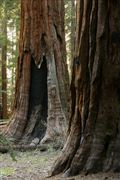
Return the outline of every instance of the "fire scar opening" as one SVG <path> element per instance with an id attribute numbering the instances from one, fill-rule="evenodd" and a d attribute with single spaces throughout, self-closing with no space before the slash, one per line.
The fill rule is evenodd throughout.
<path id="1" fill-rule="evenodd" d="M 31 78 L 30 93 L 29 106 L 29 110 L 28 115 L 29 127 L 27 124 L 27 128 L 30 128 L 27 132 L 31 133 L 31 138 L 33 139 L 37 137 L 40 141 L 42 139 L 45 133 L 46 129 L 47 120 L 48 110 L 48 100 L 47 75 L 47 64 L 46 59 L 44 56 L 43 59 L 41 66 L 39 68 L 35 63 L 33 59 L 32 58 L 31 65 Z"/>

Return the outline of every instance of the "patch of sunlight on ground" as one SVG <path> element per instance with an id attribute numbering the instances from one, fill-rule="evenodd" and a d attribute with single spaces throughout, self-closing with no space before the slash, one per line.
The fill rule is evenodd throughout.
<path id="1" fill-rule="evenodd" d="M 3 176 L 9 176 L 15 173 L 15 169 L 10 167 L 3 167 L 5 168 L 0 168 L 0 177 Z"/>

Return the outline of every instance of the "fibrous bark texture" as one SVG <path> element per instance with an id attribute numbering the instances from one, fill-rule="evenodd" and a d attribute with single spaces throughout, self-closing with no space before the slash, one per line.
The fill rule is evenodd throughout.
<path id="1" fill-rule="evenodd" d="M 71 95 L 72 99 L 71 108 L 71 116 L 69 124 L 69 134 L 65 145 L 61 153 L 52 170 L 52 176 L 66 170 L 65 176 L 68 176 L 77 174 L 81 171 L 89 172 L 108 171 L 120 171 L 120 97 L 119 93 L 120 87 L 120 18 L 119 20 L 120 12 L 120 1 L 105 0 L 77 0 L 77 18 L 76 41 L 75 54 L 71 86 Z"/>
<path id="2" fill-rule="evenodd" d="M 19 53 L 17 73 L 16 90 L 15 94 L 14 109 L 12 117 L 9 125 L 6 131 L 7 134 L 12 136 L 16 141 L 21 140 L 22 143 L 27 143 L 32 141 L 32 143 L 37 143 L 45 136 L 42 142 L 44 142 L 48 140 L 52 140 L 54 136 L 63 134 L 65 132 L 66 122 L 67 124 L 68 107 L 67 103 L 68 99 L 68 73 L 66 64 L 65 51 L 64 19 L 64 5 L 63 0 L 35 0 L 37 1 L 29 0 L 21 0 L 21 19 L 20 40 Z"/>

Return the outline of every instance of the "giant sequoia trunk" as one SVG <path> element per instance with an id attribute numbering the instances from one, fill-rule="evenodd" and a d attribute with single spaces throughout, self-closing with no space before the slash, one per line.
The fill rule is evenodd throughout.
<path id="1" fill-rule="evenodd" d="M 64 5 L 63 0 L 44 0 L 46 1 L 40 0 L 33 1 L 31 0 L 21 0 L 21 18 L 20 41 L 19 56 L 18 61 L 17 76 L 15 97 L 13 114 L 9 125 L 6 131 L 7 135 L 11 136 L 17 141 L 21 140 L 23 144 L 30 142 L 36 137 L 39 139 L 35 139 L 34 144 L 41 140 L 45 134 L 45 136 L 42 142 L 52 139 L 54 136 L 63 134 L 65 131 L 67 115 L 68 87 L 68 77 L 65 54 L 64 21 Z"/>
<path id="2" fill-rule="evenodd" d="M 69 124 L 69 134 L 65 145 L 61 153 L 52 170 L 52 175 L 54 175 L 64 171 L 66 176 L 78 174 L 81 171 L 89 172 L 108 171 L 110 170 L 115 171 L 120 171 L 120 93 L 119 95 L 120 87 L 120 17 L 120 0 L 113 1 L 107 0 L 77 0 L 77 21 L 76 44 L 76 49 L 73 67 L 73 70 L 71 86 L 71 95 L 72 99 L 71 108 L 71 116 Z"/>

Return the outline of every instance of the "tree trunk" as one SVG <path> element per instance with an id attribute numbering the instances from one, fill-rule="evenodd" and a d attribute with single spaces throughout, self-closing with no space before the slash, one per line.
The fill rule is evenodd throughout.
<path id="1" fill-rule="evenodd" d="M 9 125 L 6 131 L 7 134 L 12 136 L 16 141 L 22 140 L 22 143 L 27 143 L 32 141 L 32 145 L 37 143 L 45 136 L 42 142 L 49 140 L 53 140 L 54 136 L 63 134 L 65 130 L 68 111 L 68 75 L 66 63 L 65 52 L 64 22 L 64 9 L 63 0 L 45 0 L 47 1 L 39 0 L 34 1 L 30 0 L 21 0 L 21 18 L 20 41 L 17 76 L 15 97 L 13 114 Z"/>
<path id="2" fill-rule="evenodd" d="M 74 52 L 75 42 L 75 11 L 76 13 L 75 8 L 76 10 L 75 5 L 75 0 L 64 0 L 65 4 L 65 34 L 66 42 L 67 60 L 69 75 L 69 79 L 71 82 L 71 78 L 72 72 L 71 74 L 72 69 L 73 59 Z"/>
<path id="3" fill-rule="evenodd" d="M 2 119 L 2 53 L 1 44 L 0 47 L 0 119 Z M 1 29 L 1 28 L 0 27 L 0 29 Z"/>
<path id="4" fill-rule="evenodd" d="M 4 12 L 3 25 L 2 36 L 3 34 L 4 42 L 2 48 L 2 118 L 5 119 L 7 118 L 7 66 L 6 68 L 7 64 L 6 65 L 7 57 L 7 13 L 6 4 L 5 2 L 4 8 Z"/>
<path id="5" fill-rule="evenodd" d="M 71 81 L 72 72 L 72 68 L 74 56 L 75 41 L 75 33 L 76 29 L 75 24 L 76 26 L 75 22 L 76 18 L 75 19 L 76 14 L 74 13 L 76 13 L 76 9 L 75 2 L 74 0 L 71 0 L 71 38 L 70 36 L 71 40 L 71 49 L 70 47 L 71 51 L 71 56 L 70 60 L 71 58 L 70 62 L 71 60 L 70 65 L 70 79 Z"/>
<path id="6" fill-rule="evenodd" d="M 65 176 L 68 176 L 77 174 L 81 171 L 89 172 L 108 171 L 120 171 L 120 97 L 119 93 L 120 87 L 120 18 L 119 20 L 120 12 L 120 1 L 89 0 L 84 0 L 80 1 L 77 1 L 77 20 L 76 45 L 71 86 L 71 95 L 72 99 L 71 108 L 71 116 L 69 124 L 69 134 L 65 145 L 61 153 L 52 170 L 52 176 L 66 170 Z"/>

